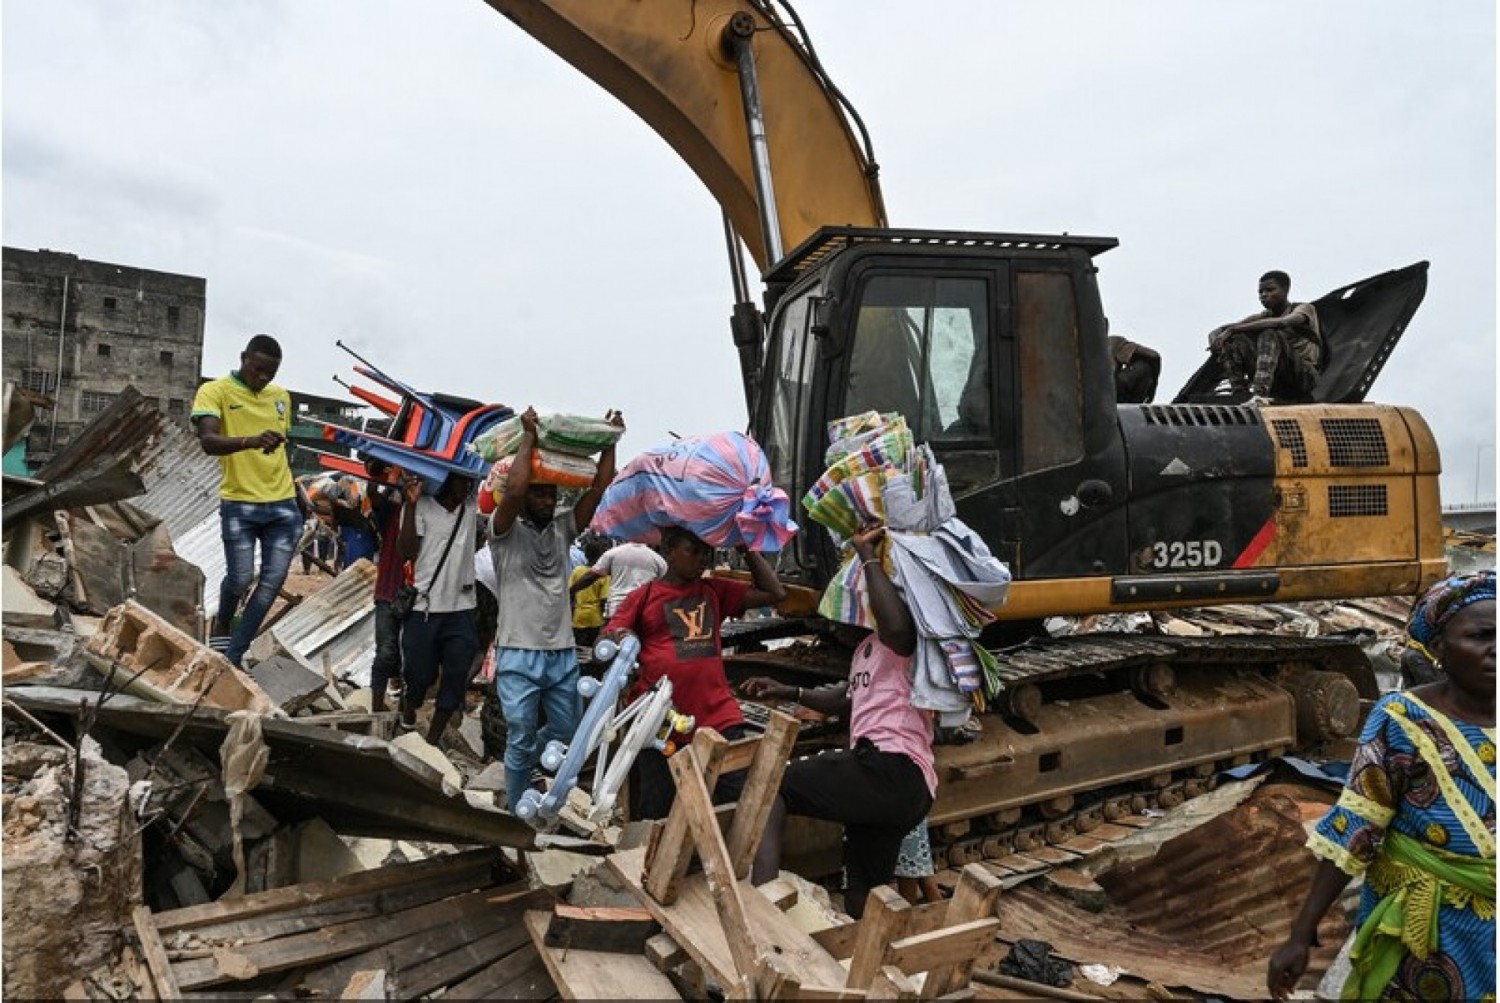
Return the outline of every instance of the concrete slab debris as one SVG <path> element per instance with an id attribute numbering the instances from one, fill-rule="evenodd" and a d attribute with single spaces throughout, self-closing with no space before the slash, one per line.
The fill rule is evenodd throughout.
<path id="1" fill-rule="evenodd" d="M 5 746 L 3 757 L 6 786 L 3 804 L 5 907 L 3 911 L 3 991 L 8 998 L 57 999 L 81 973 L 108 963 L 116 950 L 120 930 L 129 927 L 133 909 L 141 903 L 143 865 L 137 824 L 128 802 L 129 781 L 124 770 L 104 760 L 97 742 L 85 737 L 77 759 L 64 750 L 15 744 Z"/>
<path id="2" fill-rule="evenodd" d="M 98 633 L 88 640 L 86 649 L 100 673 L 121 672 L 133 679 L 126 688 L 158 701 L 191 705 L 197 703 L 224 710 L 249 710 L 262 714 L 279 714 L 278 707 L 255 681 L 224 658 L 140 604 L 130 601 L 110 609 Z"/>

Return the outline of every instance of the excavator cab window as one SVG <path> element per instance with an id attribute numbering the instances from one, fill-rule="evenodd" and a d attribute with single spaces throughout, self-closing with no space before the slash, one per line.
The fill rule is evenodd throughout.
<path id="1" fill-rule="evenodd" d="M 993 427 L 987 291 L 988 283 L 983 277 L 952 277 L 876 274 L 867 280 L 860 296 L 849 363 L 844 411 L 850 415 L 870 410 L 902 413 L 918 441 L 937 443 L 992 438 Z"/>
<path id="2" fill-rule="evenodd" d="M 789 300 L 778 314 L 770 346 L 771 357 L 769 398 L 770 414 L 769 432 L 764 443 L 774 482 L 790 490 L 805 484 L 800 471 L 796 469 L 803 433 L 807 426 L 816 356 L 816 343 L 809 329 L 813 317 L 812 302 L 821 295 L 822 284 L 814 283 Z"/>
<path id="3" fill-rule="evenodd" d="M 1072 277 L 1066 272 L 1018 270 L 1016 274 L 1016 305 L 1019 327 L 1026 334 L 1020 338 L 1021 440 L 1024 472 L 1032 473 L 1080 461 L 1083 454 L 1083 396 L 1079 344 L 1079 325 Z"/>

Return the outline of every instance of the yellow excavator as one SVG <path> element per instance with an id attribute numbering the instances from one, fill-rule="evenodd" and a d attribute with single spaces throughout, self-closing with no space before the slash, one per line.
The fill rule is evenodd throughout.
<path id="1" fill-rule="evenodd" d="M 870 139 L 852 106 L 830 80 L 799 16 L 785 0 L 485 0 L 492 7 L 617 97 L 677 150 L 722 207 L 737 302 L 731 316 L 752 433 L 767 451 L 777 483 L 797 499 L 821 472 L 826 422 L 847 413 L 899 411 L 945 466 L 960 516 L 1011 569 L 1015 582 L 985 643 L 999 654 L 1006 686 L 976 741 L 939 747 L 940 790 L 930 818 L 951 864 L 1058 841 L 1149 805 L 1164 806 L 1207 789 L 1218 768 L 1349 738 L 1377 689 L 1368 659 L 1353 641 L 1251 635 L 1210 639 L 1115 633 L 1046 637 L 1043 617 L 1242 603 L 1414 594 L 1445 572 L 1435 438 L 1416 410 L 1363 401 L 1426 292 L 1426 261 L 1353 283 L 1316 300 L 1326 350 L 1321 375 L 1304 402 L 1258 408 L 1236 399 L 1206 365 L 1170 404 L 1117 405 L 1106 317 L 1095 278 L 1099 256 L 1118 245 L 1112 237 L 890 228 Z M 838 565 L 832 539 L 808 525 L 777 570 L 813 595 Z M 801 684 L 839 674 L 841 668 L 801 651 L 739 654 L 734 672 L 770 672 Z M 741 241 L 761 273 L 763 301 L 755 303 L 742 265 Z M 805 632 L 808 622 L 792 620 L 779 629 Z"/>

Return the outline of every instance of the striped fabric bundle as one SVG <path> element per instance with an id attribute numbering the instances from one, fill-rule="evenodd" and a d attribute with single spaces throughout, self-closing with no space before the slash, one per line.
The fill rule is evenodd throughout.
<path id="1" fill-rule="evenodd" d="M 642 453 L 625 465 L 605 493 L 591 526 L 596 532 L 650 545 L 658 542 L 661 527 L 680 525 L 716 548 L 743 546 L 758 552 L 778 553 L 798 530 L 790 515 L 790 501 L 785 492 L 773 485 L 765 456 L 753 439 L 734 431 L 703 437 L 686 438 Z"/>
<path id="2" fill-rule="evenodd" d="M 829 466 L 801 500 L 809 517 L 828 528 L 840 539 L 847 539 L 865 522 L 884 522 L 887 518 L 884 496 L 888 479 L 922 472 L 926 467 L 913 467 L 914 448 L 911 434 L 902 416 L 868 413 L 831 422 L 829 428 L 830 446 L 825 456 Z M 920 485 L 913 488 L 921 495 Z"/>

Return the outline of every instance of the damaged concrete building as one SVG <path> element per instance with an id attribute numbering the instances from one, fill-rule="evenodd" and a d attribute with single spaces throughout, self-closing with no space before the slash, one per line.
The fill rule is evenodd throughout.
<path id="1" fill-rule="evenodd" d="M 146 399 L 175 419 L 186 420 L 202 369 L 207 281 L 203 278 L 87 259 L 65 252 L 4 247 L 3 379 L 57 401 L 49 418 L 34 425 L 26 441 L 26 462 L 31 469 L 39 468 L 110 405 L 127 385 L 133 385 Z"/>

